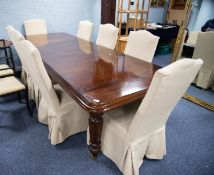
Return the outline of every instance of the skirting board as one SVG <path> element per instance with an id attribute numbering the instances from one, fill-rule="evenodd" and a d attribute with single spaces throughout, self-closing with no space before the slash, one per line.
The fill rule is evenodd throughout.
<path id="1" fill-rule="evenodd" d="M 188 100 L 194 103 L 210 110 L 214 112 L 214 105 L 202 100 L 201 99 L 194 96 L 190 95 L 187 93 L 186 92 L 183 96 L 183 98 Z"/>

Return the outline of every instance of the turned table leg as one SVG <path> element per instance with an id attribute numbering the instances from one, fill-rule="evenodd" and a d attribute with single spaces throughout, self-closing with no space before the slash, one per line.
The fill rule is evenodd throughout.
<path id="1" fill-rule="evenodd" d="M 102 117 L 103 113 L 90 113 L 89 122 L 89 126 L 90 140 L 90 144 L 89 149 L 91 153 L 93 159 L 96 159 L 98 152 L 102 151 L 101 150 L 101 139 L 100 141 L 102 131 L 103 123 L 103 119 Z"/>

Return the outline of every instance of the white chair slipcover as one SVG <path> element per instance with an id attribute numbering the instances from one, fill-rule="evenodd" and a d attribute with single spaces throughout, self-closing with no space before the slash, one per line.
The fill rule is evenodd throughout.
<path id="1" fill-rule="evenodd" d="M 35 100 L 36 104 L 39 104 L 37 103 L 38 99 L 38 91 L 36 92 L 34 91 L 38 88 L 34 87 L 34 86 L 30 76 L 28 72 L 27 68 L 25 64 L 25 61 L 23 61 L 23 54 L 22 56 L 23 51 L 22 51 L 19 43 L 25 39 L 21 33 L 16 30 L 11 26 L 10 25 L 6 27 L 6 29 L 11 40 L 12 41 L 15 48 L 20 59 L 22 66 L 21 75 L 21 79 L 24 84 L 27 85 L 28 89 L 28 93 L 29 99 Z"/>
<path id="2" fill-rule="evenodd" d="M 41 94 L 41 98 L 39 106 L 38 116 L 40 121 L 48 124 L 49 130 L 49 137 L 53 145 L 63 142 L 66 138 L 76 133 L 81 132 L 86 130 L 88 125 L 88 113 L 84 110 L 58 85 L 53 86 L 44 66 L 41 56 L 37 48 L 30 42 L 25 40 L 20 43 L 25 51 L 25 57 L 28 58 L 27 66 L 30 67 L 29 71 L 33 81 L 37 86 Z"/>
<path id="3" fill-rule="evenodd" d="M 165 132 L 165 124 L 171 112 L 197 74 L 203 62 L 202 60 L 182 59 L 170 65 L 157 71 L 154 76 L 146 95 L 142 102 L 137 102 L 129 104 L 123 107 L 105 113 L 103 117 L 104 120 L 103 125 L 103 129 L 101 139 L 101 147 L 103 154 L 111 159 L 125 175 L 139 175 L 139 169 L 143 161 L 144 156 L 150 159 L 162 159 L 166 153 Z M 89 133 L 87 138 L 89 141 Z"/>
<path id="4" fill-rule="evenodd" d="M 77 37 L 83 39 L 87 41 L 91 41 L 92 31 L 93 27 L 93 23 L 87 20 L 83 20 L 85 21 L 80 21 L 79 24 L 78 32 L 77 33 Z"/>
<path id="5" fill-rule="evenodd" d="M 42 19 L 32 19 L 30 20 L 25 20 L 24 22 L 24 26 L 26 35 L 34 35 L 43 34 L 47 34 L 47 30 L 46 21 Z"/>
<path id="6" fill-rule="evenodd" d="M 204 63 L 200 70 L 198 75 L 195 81 L 196 85 L 204 89 L 211 88 L 214 90 L 214 32 L 202 32 L 198 34 L 198 37 L 193 54 L 193 59 L 202 58 L 202 59 Z"/>
<path id="7" fill-rule="evenodd" d="M 131 31 L 128 37 L 128 40 L 125 49 L 124 54 L 141 59 L 148 62 L 152 62 L 159 39 L 159 37 L 154 35 L 149 32 L 145 30 L 141 30 L 137 31 Z"/>
<path id="8" fill-rule="evenodd" d="M 101 45 L 102 46 L 113 50 L 115 48 L 117 41 L 119 30 L 120 29 L 111 24 L 101 24 L 99 28 L 99 30 L 96 42 L 97 45 Z"/>
<path id="9" fill-rule="evenodd" d="M 195 46 L 196 42 L 197 42 L 198 34 L 202 32 L 194 31 L 193 32 L 189 32 L 189 36 L 187 40 L 185 45 L 190 46 Z"/>

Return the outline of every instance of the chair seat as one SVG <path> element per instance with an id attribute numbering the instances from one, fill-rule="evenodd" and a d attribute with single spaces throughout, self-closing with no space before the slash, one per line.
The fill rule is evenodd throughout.
<path id="1" fill-rule="evenodd" d="M 9 66 L 6 64 L 1 64 L 0 66 L 0 70 L 5 69 L 9 69 Z"/>
<path id="2" fill-rule="evenodd" d="M 110 126 L 120 132 L 121 135 L 126 136 L 131 122 L 132 122 L 133 117 L 138 109 L 141 102 L 142 101 L 135 101 L 137 102 L 133 102 L 124 106 L 108 112 L 104 114 L 103 119 L 104 117 L 105 124 L 106 124 Z"/>
<path id="3" fill-rule="evenodd" d="M 8 69 L 9 67 L 8 68 L 4 68 L 0 67 L 0 69 L 6 69 L 4 70 L 0 70 L 0 77 L 8 76 L 9 75 L 13 75 L 14 73 L 12 69 Z"/>
<path id="4" fill-rule="evenodd" d="M 25 88 L 25 86 L 18 80 L 13 76 L 9 77 L 3 78 L 0 79 L 0 95 L 5 95 L 10 93 L 15 92 L 22 90 L 26 89 Z"/>

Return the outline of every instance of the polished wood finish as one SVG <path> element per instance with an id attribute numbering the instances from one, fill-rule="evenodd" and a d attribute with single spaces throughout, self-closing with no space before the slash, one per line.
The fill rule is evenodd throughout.
<path id="1" fill-rule="evenodd" d="M 90 139 L 90 143 L 91 143 L 89 147 L 90 150 L 93 158 L 97 158 L 96 157 L 98 153 L 101 149 L 101 139 L 100 141 L 102 131 L 103 123 L 103 119 L 102 117 L 103 113 L 90 113 L 89 122 L 89 127 Z M 95 131 L 97 132 L 94 132 Z"/>
<path id="2" fill-rule="evenodd" d="M 55 34 L 28 36 L 27 39 L 34 43 L 39 49 L 49 75 L 59 84 L 64 88 L 66 92 L 74 98 L 77 103 L 90 113 L 89 121 L 90 139 L 90 151 L 95 158 L 100 149 L 100 138 L 102 130 L 102 123 L 103 121 L 102 116 L 104 112 L 124 105 L 131 102 L 135 101 L 144 97 L 146 93 L 156 70 L 160 68 L 159 66 L 128 56 L 126 56 L 115 51 L 87 42 L 65 33 L 57 33 Z"/>

